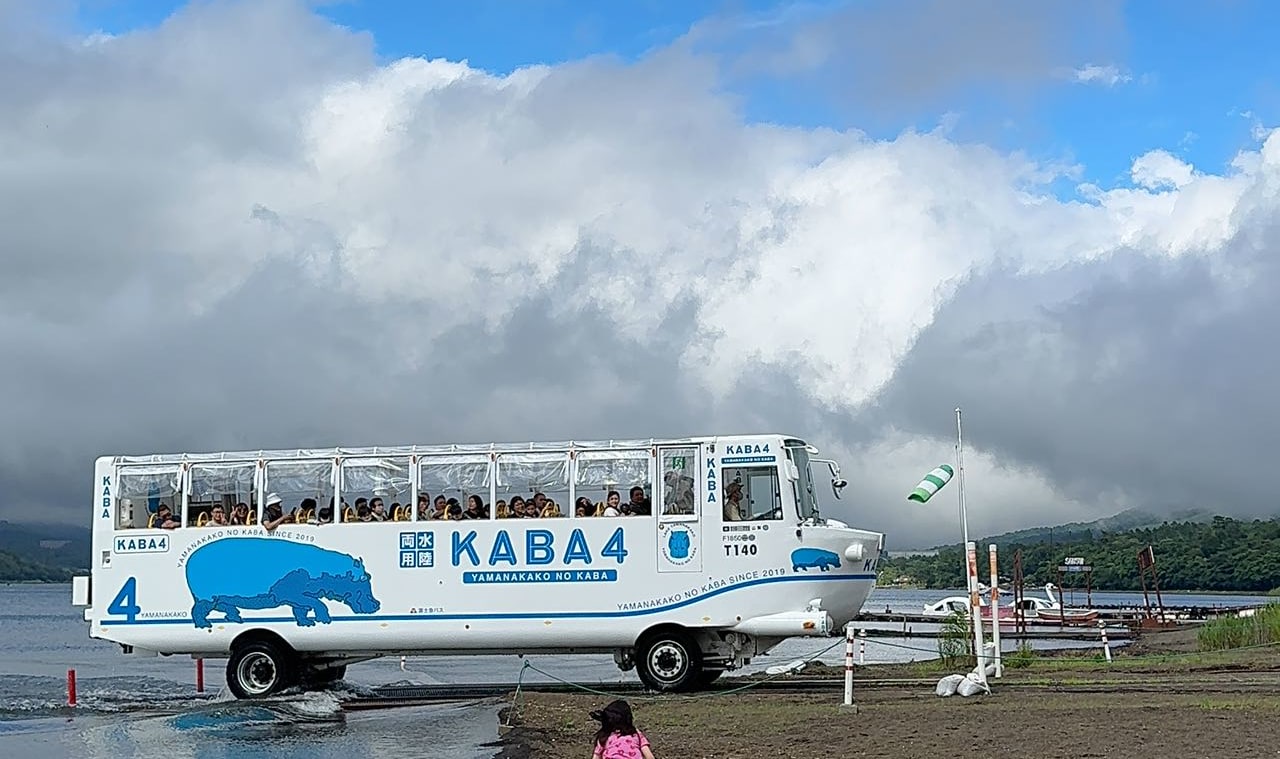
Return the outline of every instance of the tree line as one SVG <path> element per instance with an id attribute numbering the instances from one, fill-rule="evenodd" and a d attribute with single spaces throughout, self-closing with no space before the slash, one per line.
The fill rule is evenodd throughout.
<path id="1" fill-rule="evenodd" d="M 1059 582 L 1057 569 L 1066 557 L 1081 557 L 1092 569 L 1092 588 L 1102 590 L 1140 590 L 1138 554 L 1149 545 L 1153 548 L 1161 589 L 1176 590 L 1267 592 L 1280 588 L 1280 520 L 1243 521 L 1216 516 L 1207 523 L 1167 522 L 1157 527 L 1098 534 L 1073 532 L 1052 543 L 1047 541 L 998 543 L 999 576 L 1004 580 L 1013 578 L 1015 551 L 1021 550 L 1024 583 L 1028 586 Z M 879 582 L 889 586 L 900 580 L 930 588 L 955 588 L 966 586 L 962 546 L 941 547 L 935 556 L 888 556 L 880 562 Z M 988 577 L 987 540 L 979 541 L 979 575 L 985 583 Z M 1084 587 L 1084 575 L 1063 575 L 1063 585 Z"/>
<path id="2" fill-rule="evenodd" d="M 49 566 L 17 555 L 11 552 L 0 550 L 0 582 L 69 582 L 71 574 L 68 570 Z"/>

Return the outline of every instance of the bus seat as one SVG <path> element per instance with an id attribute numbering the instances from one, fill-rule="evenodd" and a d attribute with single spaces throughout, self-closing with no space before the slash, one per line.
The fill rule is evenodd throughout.
<path id="1" fill-rule="evenodd" d="M 353 508 L 349 507 L 343 510 L 343 522 L 353 522 L 357 521 L 357 515 Z"/>
<path id="2" fill-rule="evenodd" d="M 196 526 L 200 527 L 207 526 L 209 519 L 209 512 L 205 511 L 200 513 L 197 518 L 196 522 Z"/>

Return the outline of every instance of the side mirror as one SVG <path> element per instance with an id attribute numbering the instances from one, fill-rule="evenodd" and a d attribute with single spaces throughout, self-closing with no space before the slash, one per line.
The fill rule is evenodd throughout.
<path id="1" fill-rule="evenodd" d="M 848 485 L 847 481 L 841 478 L 832 479 L 832 487 L 834 496 L 836 499 L 840 499 L 842 489 Z"/>

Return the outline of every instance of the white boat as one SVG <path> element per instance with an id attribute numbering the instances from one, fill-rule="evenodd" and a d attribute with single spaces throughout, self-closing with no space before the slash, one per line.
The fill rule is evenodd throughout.
<path id="1" fill-rule="evenodd" d="M 1064 609 L 1055 591 L 1056 587 L 1051 582 L 1045 585 L 1046 598 L 1024 596 L 1020 604 L 1023 618 L 1030 623 L 1071 624 L 1092 624 L 1098 619 L 1099 613 L 1093 609 L 1069 607 Z M 947 597 L 923 607 L 922 616 L 944 619 L 956 613 L 969 614 L 969 597 L 956 595 Z M 1011 600 L 1008 604 L 999 606 L 998 618 L 1003 623 L 1014 623 L 1017 617 L 1015 601 Z M 991 615 L 988 592 L 985 588 L 980 596 L 980 615 L 989 621 Z"/>

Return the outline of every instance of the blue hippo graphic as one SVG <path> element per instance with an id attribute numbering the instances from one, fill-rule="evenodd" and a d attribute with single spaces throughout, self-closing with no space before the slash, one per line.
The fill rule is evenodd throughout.
<path id="1" fill-rule="evenodd" d="M 822 549 L 805 547 L 794 550 L 791 555 L 793 571 L 806 570 L 810 568 L 819 568 L 824 572 L 831 568 L 840 568 L 840 560 L 836 553 Z"/>
<path id="2" fill-rule="evenodd" d="M 674 530 L 669 534 L 668 545 L 668 550 L 672 559 L 677 560 L 688 558 L 690 547 L 690 534 L 685 530 Z"/>
<path id="3" fill-rule="evenodd" d="M 341 602 L 358 614 L 371 614 L 380 610 L 380 603 L 372 594 L 369 575 L 362 560 L 343 553 L 306 544 L 277 539 L 250 537 L 218 539 L 199 548 L 190 556 L 186 566 L 186 580 L 193 598 L 192 619 L 198 628 L 212 627 L 207 615 L 212 611 L 222 612 L 227 622 L 242 622 L 240 611 L 244 609 L 267 609 L 289 606 L 299 627 L 331 622 L 324 599 Z"/>

